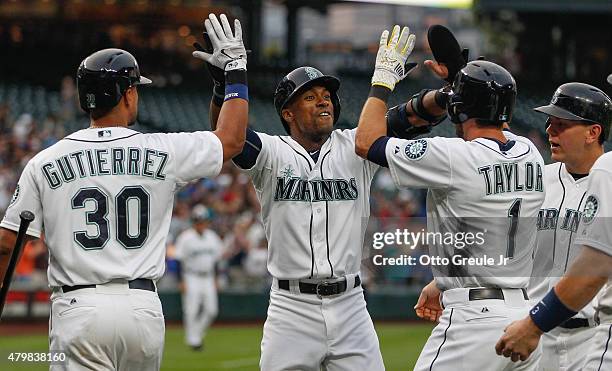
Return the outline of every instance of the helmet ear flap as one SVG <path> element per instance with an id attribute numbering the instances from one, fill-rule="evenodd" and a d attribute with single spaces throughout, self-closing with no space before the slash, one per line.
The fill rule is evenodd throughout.
<path id="1" fill-rule="evenodd" d="M 448 107 L 448 111 L 450 118 L 452 122 L 457 124 L 462 122 L 466 120 L 466 115 L 462 111 L 464 104 L 461 95 L 456 93 L 452 95 L 449 101 Z"/>

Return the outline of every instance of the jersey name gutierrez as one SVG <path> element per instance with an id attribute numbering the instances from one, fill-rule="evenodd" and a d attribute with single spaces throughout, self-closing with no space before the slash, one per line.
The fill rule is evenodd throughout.
<path id="1" fill-rule="evenodd" d="M 50 187 L 56 189 L 65 183 L 69 183 L 77 179 L 94 176 L 115 175 L 131 175 L 142 176 L 164 181 L 166 177 L 164 170 L 169 158 L 168 153 L 146 148 L 106 148 L 104 149 L 96 149 L 76 151 L 58 158 L 42 165 L 41 170 Z"/>
<path id="2" fill-rule="evenodd" d="M 349 180 L 343 179 L 334 179 L 308 180 L 297 177 L 277 177 L 276 192 L 275 190 L 274 201 L 304 201 L 308 202 L 325 201 L 333 201 L 356 200 L 359 194 L 355 178 Z"/>
<path id="3" fill-rule="evenodd" d="M 482 175 L 485 183 L 486 195 L 497 194 L 508 192 L 523 191 L 532 191 L 543 192 L 543 170 L 540 163 L 526 162 L 523 169 L 519 169 L 518 163 L 499 163 L 483 166 L 478 168 L 478 173 Z M 522 171 L 524 173 L 524 177 L 519 176 Z"/>

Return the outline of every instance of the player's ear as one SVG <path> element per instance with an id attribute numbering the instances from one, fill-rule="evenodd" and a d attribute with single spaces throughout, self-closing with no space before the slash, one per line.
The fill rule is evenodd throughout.
<path id="1" fill-rule="evenodd" d="M 588 126 L 587 138 L 586 139 L 588 144 L 592 143 L 599 142 L 599 138 L 602 132 L 602 126 L 599 124 L 593 124 Z"/>
<path id="2" fill-rule="evenodd" d="M 133 86 L 128 88 L 125 92 L 123 97 L 125 102 L 123 103 L 129 106 L 136 104 L 137 94 L 136 89 L 137 88 Z"/>
<path id="3" fill-rule="evenodd" d="M 289 122 L 293 120 L 294 116 L 293 112 L 291 110 L 287 109 L 283 109 L 281 113 L 283 119 L 287 122 Z"/>

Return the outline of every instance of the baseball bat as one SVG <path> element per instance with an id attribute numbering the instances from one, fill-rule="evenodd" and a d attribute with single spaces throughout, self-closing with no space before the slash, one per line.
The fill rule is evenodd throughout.
<path id="1" fill-rule="evenodd" d="M 0 291 L 0 316 L 1 318 L 7 294 L 9 290 L 9 286 L 21 252 L 25 238 L 26 232 L 30 224 L 34 219 L 35 217 L 33 213 L 27 210 L 20 213 L 20 224 L 15 244 L 4 279 L 2 287 Z"/>

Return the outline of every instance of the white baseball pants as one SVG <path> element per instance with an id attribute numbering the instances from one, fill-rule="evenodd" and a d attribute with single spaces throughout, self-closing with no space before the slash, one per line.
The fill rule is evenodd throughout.
<path id="1" fill-rule="evenodd" d="M 518 289 L 503 289 L 504 299 L 469 300 L 469 288 L 459 288 L 443 291 L 442 302 L 444 309 L 438 325 L 434 328 L 419 357 L 414 370 L 419 371 L 467 371 L 484 370 L 488 371 L 525 370 L 535 370 L 540 357 L 539 347 L 526 361 L 514 363 L 509 359 L 496 355 L 495 344 L 503 334 L 504 328 L 513 321 L 524 318 L 530 308 L 528 301 L 524 299 L 522 291 Z"/>
<path id="2" fill-rule="evenodd" d="M 63 364 L 50 365 L 50 371 L 66 371 L 85 370 L 110 371 L 159 370 L 163 353 L 165 326 L 161 303 L 156 292 L 137 289 L 129 289 L 127 282 L 98 285 L 94 288 L 85 288 L 65 293 L 58 291 L 54 292 L 51 297 L 50 340 L 50 350 L 66 352 L 68 361 Z"/>
<path id="3" fill-rule="evenodd" d="M 202 344 L 202 340 L 206 333 L 206 331 L 218 314 L 218 298 L 213 274 L 204 276 L 188 273 L 184 274 L 185 291 L 182 298 L 183 312 L 183 322 L 185 330 L 185 341 L 188 346 L 198 346 Z"/>
<path id="4" fill-rule="evenodd" d="M 385 369 L 379 347 L 378 339 L 372 322 L 368 312 L 361 287 L 353 288 L 339 296 L 319 298 L 312 294 L 305 294 L 279 289 L 275 279 L 270 295 L 270 303 L 263 331 L 260 365 L 261 371 L 381 371 Z"/>

